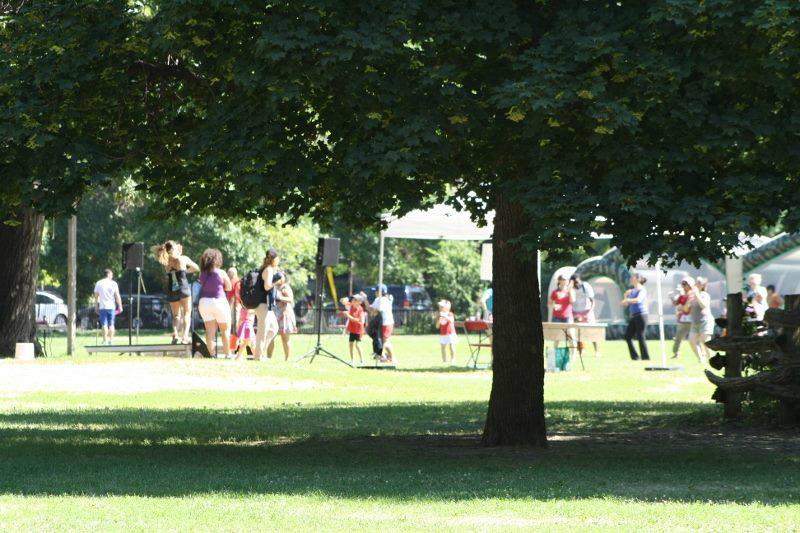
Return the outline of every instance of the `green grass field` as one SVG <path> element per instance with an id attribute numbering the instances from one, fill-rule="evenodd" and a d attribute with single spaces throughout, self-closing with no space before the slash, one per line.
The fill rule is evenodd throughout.
<path id="1" fill-rule="evenodd" d="M 685 349 L 677 372 L 644 372 L 642 363 L 629 361 L 622 342 L 607 342 L 602 357 L 585 356 L 586 370 L 546 375 L 547 415 L 551 440 L 549 450 L 484 449 L 478 445 L 491 383 L 491 371 L 441 366 L 436 336 L 396 336 L 398 370 L 354 370 L 329 359 L 285 364 L 279 347 L 276 360 L 264 363 L 113 355 L 52 357 L 31 362 L 0 360 L 0 527 L 5 530 L 145 531 L 158 530 L 234 531 L 385 530 L 487 531 L 524 530 L 795 530 L 800 528 L 800 439 L 797 432 L 723 424 L 701 367 Z M 340 336 L 325 339 L 326 348 L 345 356 L 346 341 Z M 310 336 L 297 336 L 295 350 L 301 354 L 313 345 Z M 54 339 L 49 352 L 64 353 L 64 339 Z M 84 336 L 80 345 L 93 343 L 94 336 Z M 460 361 L 466 361 L 466 345 L 461 345 Z"/>

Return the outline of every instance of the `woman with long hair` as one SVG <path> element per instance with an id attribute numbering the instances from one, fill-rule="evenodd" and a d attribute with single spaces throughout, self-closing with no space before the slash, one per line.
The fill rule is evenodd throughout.
<path id="1" fill-rule="evenodd" d="M 151 250 L 156 260 L 164 267 L 167 277 L 167 300 L 170 306 L 172 314 L 172 343 L 190 344 L 191 313 L 192 304 L 190 287 L 187 274 L 199 272 L 199 266 L 188 257 L 183 254 L 182 246 L 173 240 L 167 240 L 162 244 L 153 246 Z"/>
<path id="2" fill-rule="evenodd" d="M 710 308 L 711 304 L 710 294 L 706 291 L 708 279 L 698 276 L 695 281 L 688 304 L 685 306 L 685 310 L 690 314 L 691 320 L 691 325 L 689 339 L 690 345 L 701 363 L 705 363 L 709 357 L 709 353 L 705 343 L 709 341 L 713 335 L 714 323 L 714 318 Z"/>
<path id="3" fill-rule="evenodd" d="M 626 330 L 625 337 L 628 347 L 630 356 L 632 360 L 648 360 L 650 359 L 645 337 L 646 326 L 647 322 L 647 294 L 644 285 L 647 281 L 645 277 L 637 273 L 632 276 L 632 288 L 626 291 L 622 302 L 623 306 L 628 306 L 630 314 L 629 322 Z M 633 343 L 633 337 L 638 340 L 641 356 L 637 353 Z"/>
<path id="4" fill-rule="evenodd" d="M 268 357 L 267 346 L 273 341 L 279 330 L 279 324 L 275 313 L 276 297 L 275 288 L 283 285 L 285 279 L 279 275 L 277 270 L 280 260 L 278 252 L 271 247 L 266 253 L 262 264 L 260 278 L 266 292 L 266 299 L 256 309 L 257 328 L 256 333 L 256 343 L 254 351 L 254 358 L 258 361 L 264 361 Z"/>
<path id="5" fill-rule="evenodd" d="M 216 347 L 215 337 L 218 329 L 220 333 L 225 356 L 230 357 L 229 327 L 231 322 L 231 311 L 225 291 L 231 291 L 231 282 L 227 273 L 221 269 L 223 263 L 221 251 L 209 248 L 204 251 L 201 258 L 200 291 L 200 298 L 198 306 L 200 314 L 205 326 L 206 342 L 210 350 Z"/>

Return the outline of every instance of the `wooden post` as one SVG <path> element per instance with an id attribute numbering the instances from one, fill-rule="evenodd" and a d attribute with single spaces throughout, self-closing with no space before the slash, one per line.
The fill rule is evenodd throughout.
<path id="1" fill-rule="evenodd" d="M 68 273 L 67 302 L 68 309 L 67 324 L 67 354 L 71 356 L 75 354 L 76 334 L 76 284 L 77 254 L 77 217 L 73 214 L 68 221 L 68 245 L 67 249 L 68 261 L 67 267 Z"/>
<path id="2" fill-rule="evenodd" d="M 739 336 L 743 335 L 743 329 L 742 324 L 744 311 L 743 307 L 742 292 L 728 294 L 727 299 L 727 331 L 729 336 Z M 742 354 L 740 350 L 733 349 L 726 352 L 726 363 L 724 377 L 740 377 L 742 372 Z M 740 392 L 726 391 L 726 395 L 724 411 L 724 415 L 726 419 L 734 419 L 739 417 L 741 413 L 742 396 Z"/>
<path id="3" fill-rule="evenodd" d="M 795 402 L 783 399 L 779 402 L 778 421 L 780 425 L 795 425 L 800 414 L 800 406 Z M 793 327 L 783 327 L 782 332 L 787 338 L 786 353 L 796 356 L 800 347 L 800 329 Z M 800 295 L 786 295 L 784 301 L 784 308 L 788 311 L 795 311 L 800 310 Z"/>

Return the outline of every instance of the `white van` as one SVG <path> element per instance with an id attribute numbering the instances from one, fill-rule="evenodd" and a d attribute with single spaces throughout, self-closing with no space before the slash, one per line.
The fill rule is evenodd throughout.
<path id="1" fill-rule="evenodd" d="M 67 322 L 68 309 L 67 306 L 62 298 L 52 293 L 44 291 L 37 291 L 35 302 L 35 314 L 37 323 L 50 325 L 65 326 Z"/>

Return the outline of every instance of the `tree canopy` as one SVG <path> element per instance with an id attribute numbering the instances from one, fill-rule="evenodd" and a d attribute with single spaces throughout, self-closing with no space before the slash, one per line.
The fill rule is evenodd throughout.
<path id="1" fill-rule="evenodd" d="M 185 111 L 165 114 L 155 131 L 176 138 L 176 150 L 143 175 L 147 187 L 178 207 L 191 208 L 213 189 L 221 204 L 241 205 L 231 197 L 262 198 L 263 204 L 247 203 L 250 209 L 323 215 L 347 211 L 358 222 L 374 222 L 381 211 L 414 208 L 424 199 L 441 197 L 479 214 L 500 190 L 518 200 L 534 223 L 525 237 L 530 247 L 565 252 L 590 243 L 590 230 L 608 231 L 629 258 L 661 254 L 693 260 L 716 257 L 737 243 L 739 233 L 755 233 L 781 217 L 790 231 L 798 228 L 797 215 L 785 211 L 797 198 L 798 79 L 797 6 L 792 2 L 684 1 L 641 3 L 622 2 L 451 3 L 387 2 L 381 7 L 322 1 L 264 5 L 254 2 L 198 4 L 159 3 L 148 36 L 161 57 L 175 57 L 174 79 L 162 82 Z M 173 190 L 176 172 L 192 184 Z M 191 72 L 190 81 L 181 81 L 180 72 Z M 185 128 L 187 120 L 197 121 L 198 128 Z"/>
<path id="2" fill-rule="evenodd" d="M 77 3 L 4 1 L 0 6 L 0 173 L 3 177 L 3 186 L 0 190 L 0 215 L 4 221 L 16 220 L 19 209 L 32 208 L 43 214 L 56 215 L 73 212 L 81 197 L 91 188 L 108 183 L 113 174 L 122 170 L 135 154 L 131 149 L 136 125 L 140 123 L 141 89 L 136 87 L 135 62 L 142 52 L 141 40 L 136 37 L 138 18 L 125 0 Z"/>

